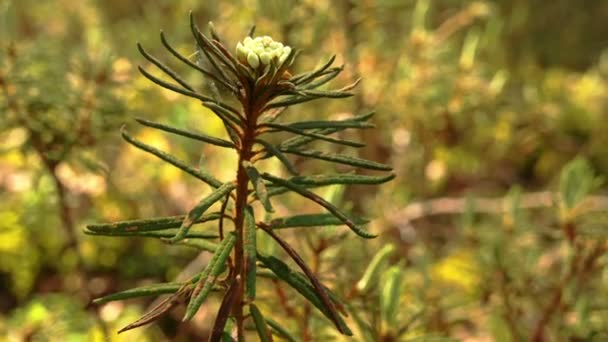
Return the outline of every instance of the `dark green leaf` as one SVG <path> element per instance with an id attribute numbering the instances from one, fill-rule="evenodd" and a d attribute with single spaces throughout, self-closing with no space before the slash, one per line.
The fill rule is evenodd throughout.
<path id="1" fill-rule="evenodd" d="M 314 187 L 342 184 L 350 185 L 354 184 L 365 185 L 375 185 L 387 182 L 395 178 L 395 174 L 392 173 L 385 176 L 375 176 L 351 174 L 325 174 L 310 176 L 298 176 L 290 178 L 289 181 L 299 185 Z"/>
<path id="2" fill-rule="evenodd" d="M 302 136 L 298 137 L 291 138 L 278 145 L 277 149 L 282 150 L 295 149 L 316 139 L 308 137 Z M 317 129 L 311 132 L 317 134 L 321 134 L 326 135 L 335 133 L 343 130 L 347 127 L 343 127 L 341 128 L 327 128 Z M 345 121 L 364 122 L 371 118 L 375 113 L 371 112 L 365 114 L 356 116 L 348 120 L 343 120 Z"/>
<path id="3" fill-rule="evenodd" d="M 347 335 L 350 331 L 339 315 L 334 311 L 333 313 L 329 311 L 330 309 L 325 305 L 315 289 L 311 283 L 302 278 L 298 273 L 293 270 L 286 264 L 273 256 L 268 256 L 258 255 L 258 257 L 262 263 L 275 273 L 279 278 L 288 284 L 305 298 L 318 309 L 328 318 L 334 322 L 338 328 L 343 330 Z"/>
<path id="4" fill-rule="evenodd" d="M 156 296 L 164 294 L 174 293 L 178 291 L 183 285 L 182 283 L 163 283 L 161 284 L 157 284 L 141 287 L 131 289 L 119 292 L 99 298 L 93 300 L 92 303 L 97 305 L 102 304 L 109 302 L 134 298 L 148 296 Z"/>
<path id="5" fill-rule="evenodd" d="M 256 231 L 257 227 L 253 210 L 250 206 L 245 207 L 244 220 L 244 234 L 243 239 L 246 276 L 245 283 L 247 296 L 250 301 L 254 300 L 256 295 L 256 264 L 257 256 Z"/>
<path id="6" fill-rule="evenodd" d="M 265 173 L 261 177 L 271 182 L 280 186 L 283 186 L 309 199 L 322 206 L 339 219 L 358 235 L 365 238 L 373 238 L 377 235 L 371 234 L 357 224 L 350 218 L 332 204 L 301 186 L 284 179 Z"/>
<path id="7" fill-rule="evenodd" d="M 138 50 L 146 59 L 155 65 L 183 87 L 190 91 L 195 92 L 194 88 L 191 86 L 184 80 L 175 72 L 167 66 L 151 55 L 144 49 L 140 43 L 137 43 Z"/>
<path id="8" fill-rule="evenodd" d="M 265 141 L 260 139 L 256 139 L 256 142 L 264 146 L 266 152 L 277 157 L 286 168 L 291 174 L 296 175 L 298 174 L 285 155 L 274 146 L 271 144 Z"/>
<path id="9" fill-rule="evenodd" d="M 249 305 L 251 315 L 255 324 L 257 332 L 261 342 L 271 342 L 272 338 L 270 334 L 266 325 L 266 322 L 262 314 L 258 308 L 252 302 Z"/>
<path id="10" fill-rule="evenodd" d="M 190 320 L 196 313 L 209 294 L 215 282 L 216 278 L 220 275 L 225 263 L 229 256 L 234 246 L 236 239 L 235 234 L 229 234 L 220 244 L 208 264 L 202 272 L 194 290 L 192 294 L 191 299 L 187 306 L 186 313 L 183 320 Z"/>
<path id="11" fill-rule="evenodd" d="M 160 34 L 162 44 L 167 48 L 171 54 L 172 54 L 181 61 L 189 66 L 194 69 L 200 72 L 207 77 L 219 83 L 223 86 L 231 91 L 236 94 L 237 92 L 235 88 L 230 84 L 231 80 L 222 79 L 216 76 L 208 70 L 202 68 L 188 59 L 175 50 L 168 42 L 162 30 Z"/>
<path id="12" fill-rule="evenodd" d="M 290 334 L 288 330 L 283 327 L 277 322 L 269 318 L 266 318 L 266 321 L 268 324 L 276 334 L 282 337 L 288 341 L 291 342 L 296 342 L 297 340 Z"/>
<path id="13" fill-rule="evenodd" d="M 100 232 L 96 232 L 85 230 L 85 234 L 89 235 L 100 236 L 108 236 L 113 237 L 124 236 L 147 237 L 157 238 L 165 240 L 174 237 L 177 233 L 179 229 L 168 229 L 161 231 L 133 231 L 135 232 L 122 231 L 112 232 L 114 231 Z M 214 234 L 197 232 L 189 231 L 183 239 L 214 239 L 218 238 L 218 235 Z"/>
<path id="14" fill-rule="evenodd" d="M 268 197 L 268 193 L 265 185 L 257 170 L 252 163 L 248 162 L 243 162 L 244 167 L 252 184 L 258 199 L 259 199 L 267 212 L 274 212 L 272 205 Z"/>
<path id="15" fill-rule="evenodd" d="M 365 144 L 358 142 L 346 140 L 342 139 L 334 138 L 321 134 L 311 132 L 307 132 L 303 130 L 287 125 L 278 124 L 274 123 L 265 123 L 260 126 L 264 127 L 268 127 L 273 129 L 276 131 L 285 131 L 296 134 L 313 138 L 316 140 L 321 140 L 342 145 L 354 147 L 361 147 L 365 146 Z"/>
<path id="16" fill-rule="evenodd" d="M 176 128 L 170 126 L 139 118 L 134 119 L 141 124 L 150 127 L 189 138 L 201 141 L 212 144 L 218 146 L 232 148 L 236 146 L 231 142 L 204 134 Z"/>
<path id="17" fill-rule="evenodd" d="M 170 243 L 174 243 L 185 238 L 190 228 L 194 223 L 197 220 L 203 215 L 206 210 L 229 193 L 235 188 L 235 184 L 233 182 L 229 182 L 224 184 L 216 189 L 209 195 L 205 197 L 192 209 L 190 211 L 182 223 L 178 232 L 174 237 L 168 240 Z"/>
<path id="18" fill-rule="evenodd" d="M 122 232 L 129 233 L 162 230 L 173 228 L 179 228 L 184 220 L 185 215 L 180 215 L 178 216 L 170 216 L 166 217 L 131 220 L 120 221 L 111 223 L 95 224 L 87 225 L 87 229 L 92 232 L 99 233 L 105 232 L 110 233 L 118 233 Z M 200 223 L 219 219 L 221 213 L 217 212 L 204 215 L 198 218 L 194 223 Z"/>
<path id="19" fill-rule="evenodd" d="M 201 180 L 206 183 L 215 188 L 219 187 L 223 184 L 210 174 L 201 169 L 196 169 L 187 165 L 182 161 L 174 157 L 169 154 L 141 142 L 130 136 L 123 127 L 121 131 L 122 137 L 128 142 L 142 150 L 152 154 L 166 162 Z"/>
<path id="20" fill-rule="evenodd" d="M 278 229 L 298 227 L 329 226 L 342 225 L 344 222 L 332 214 L 304 214 L 274 219 L 269 223 L 269 226 L 274 229 Z M 353 221 L 357 224 L 367 224 L 369 221 L 359 218 L 353 218 Z"/>
<path id="21" fill-rule="evenodd" d="M 392 167 L 385 164 L 380 163 L 373 161 L 351 156 L 347 155 L 330 153 L 320 151 L 310 150 L 283 150 L 283 152 L 288 153 L 295 154 L 303 157 L 312 158 L 323 160 L 331 162 L 369 169 L 376 170 L 387 171 L 391 171 Z"/>

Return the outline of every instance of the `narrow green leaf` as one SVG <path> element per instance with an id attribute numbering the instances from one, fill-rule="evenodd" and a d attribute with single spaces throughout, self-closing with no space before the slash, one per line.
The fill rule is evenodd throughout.
<path id="1" fill-rule="evenodd" d="M 340 184 L 351 185 L 355 184 L 362 185 L 375 185 L 387 182 L 395 178 L 395 173 L 384 176 L 375 176 L 352 174 L 325 174 L 309 176 L 300 176 L 292 177 L 288 180 L 296 184 L 308 187 L 316 187 Z"/>
<path id="2" fill-rule="evenodd" d="M 253 301 L 256 295 L 256 264 L 257 256 L 256 231 L 257 227 L 253 210 L 250 206 L 246 206 L 244 214 L 244 232 L 243 241 L 244 247 L 245 269 L 246 276 L 245 283 L 248 300 Z"/>
<path id="3" fill-rule="evenodd" d="M 255 193 L 267 212 L 274 212 L 272 205 L 268 197 L 268 193 L 265 185 L 263 180 L 260 176 L 258 171 L 253 164 L 247 161 L 243 161 L 243 165 L 253 186 Z"/>
<path id="4" fill-rule="evenodd" d="M 272 338 L 270 334 L 266 325 L 266 321 L 260 311 L 255 304 L 251 303 L 249 305 L 251 315 L 255 324 L 257 332 L 261 342 L 271 342 Z"/>
<path id="5" fill-rule="evenodd" d="M 315 274 L 311 271 L 307 265 L 295 250 L 286 242 L 271 230 L 263 227 L 263 230 L 275 240 L 296 263 L 305 274 L 313 288 L 314 292 L 321 302 L 322 305 L 325 310 L 323 311 L 341 333 L 345 335 L 352 336 L 352 333 L 339 314 L 336 309 L 336 305 L 331 300 L 325 287 L 320 283 Z M 297 272 L 295 275 L 298 276 Z"/>
<path id="6" fill-rule="evenodd" d="M 138 69 L 143 76 L 147 78 L 154 83 L 162 87 L 180 94 L 193 98 L 203 101 L 203 102 L 208 101 L 213 101 L 214 99 L 212 98 L 187 89 L 181 88 L 175 85 L 162 80 L 151 74 L 142 67 L 138 65 Z"/>
<path id="7" fill-rule="evenodd" d="M 98 236 L 103 236 L 116 237 L 123 236 L 146 237 L 150 237 L 159 239 L 164 240 L 174 237 L 177 233 L 179 229 L 169 229 L 161 231 L 136 231 L 132 232 L 124 231 L 111 232 L 113 231 L 103 232 L 96 232 L 85 230 L 85 234 L 89 235 Z M 217 234 L 204 233 L 198 232 L 189 231 L 183 239 L 214 239 L 219 238 Z"/>
<path id="8" fill-rule="evenodd" d="M 170 243 L 174 243 L 185 238 L 190 228 L 194 223 L 198 219 L 203 215 L 206 210 L 229 193 L 235 188 L 235 184 L 233 182 L 229 182 L 224 184 L 218 188 L 214 190 L 211 194 L 205 197 L 192 209 L 190 211 L 182 223 L 178 232 L 174 237 L 168 240 Z"/>
<path id="9" fill-rule="evenodd" d="M 155 148 L 139 141 L 129 135 L 123 127 L 121 130 L 122 137 L 128 142 L 138 148 L 144 151 L 154 155 L 160 159 L 176 167 L 208 184 L 214 188 L 216 188 L 222 185 L 222 183 L 210 174 L 201 169 L 196 169 L 187 165 L 182 161 L 174 157 L 169 154 Z"/>
<path id="10" fill-rule="evenodd" d="M 233 123 L 238 127 L 241 127 L 243 124 L 241 119 L 238 115 L 238 111 L 235 110 L 230 107 L 223 105 L 216 101 L 214 102 L 206 101 L 202 103 L 224 121 L 229 121 Z"/>
<path id="11" fill-rule="evenodd" d="M 296 342 L 297 340 L 290 334 L 288 330 L 283 327 L 277 322 L 269 318 L 266 318 L 266 321 L 275 333 L 290 342 Z"/>
<path id="12" fill-rule="evenodd" d="M 336 56 L 334 55 L 330 57 L 330 58 L 327 62 L 314 71 L 301 74 L 293 76 L 290 80 L 292 82 L 297 85 L 306 83 L 314 79 L 320 75 L 332 65 L 335 60 Z"/>
<path id="13" fill-rule="evenodd" d="M 334 79 L 344 70 L 343 66 L 341 67 L 337 67 L 331 68 L 320 74 L 318 79 L 313 82 L 311 82 L 302 88 L 307 89 L 314 89 L 319 87 L 329 82 Z"/>
<path id="14" fill-rule="evenodd" d="M 295 149 L 308 143 L 312 142 L 315 139 L 308 137 L 301 136 L 297 137 L 291 138 L 278 145 L 278 149 L 280 150 Z M 345 126 L 340 128 L 323 128 L 312 131 L 313 133 L 326 135 L 331 134 L 347 129 Z M 350 119 L 342 121 L 364 122 L 370 119 L 375 113 L 374 112 L 370 112 L 365 114 L 356 116 Z"/>
<path id="15" fill-rule="evenodd" d="M 222 147 L 233 148 L 236 146 L 228 141 L 210 136 L 205 134 L 176 128 L 170 126 L 155 122 L 140 118 L 134 119 L 141 124 L 150 127 L 155 128 L 167 132 L 179 135 L 185 137 L 197 140 L 218 146 Z"/>
<path id="16" fill-rule="evenodd" d="M 220 244 L 209 262 L 202 272 L 194 290 L 192 294 L 191 299 L 187 306 L 186 313 L 183 320 L 190 320 L 196 313 L 209 294 L 217 277 L 221 274 L 222 269 L 234 246 L 236 239 L 235 234 L 229 234 Z"/>
<path id="17" fill-rule="evenodd" d="M 284 179 L 266 173 L 262 173 L 261 177 L 279 186 L 283 186 L 309 199 L 323 207 L 339 219 L 358 235 L 365 238 L 373 238 L 377 236 L 370 233 L 358 225 L 350 218 L 332 204 L 315 194 L 301 186 Z"/>
<path id="18" fill-rule="evenodd" d="M 389 257 L 393 254 L 395 250 L 394 246 L 389 244 L 390 245 L 385 245 L 382 249 L 375 254 L 365 271 L 361 279 L 357 282 L 356 286 L 357 290 L 363 293 L 369 291 L 372 286 L 376 286 L 379 282 L 380 271 L 384 269 Z"/>
<path id="19" fill-rule="evenodd" d="M 119 292 L 102 297 L 94 299 L 91 303 L 98 305 L 113 301 L 123 300 L 128 299 L 140 297 L 151 296 L 156 296 L 164 294 L 174 293 L 178 291 L 183 285 L 182 283 L 163 283 L 135 288 Z"/>
<path id="20" fill-rule="evenodd" d="M 332 90 L 317 90 L 309 89 L 311 90 L 306 90 L 302 92 L 307 96 L 312 96 L 320 98 L 343 98 L 350 97 L 354 95 L 354 93 L 344 91 Z"/>
<path id="21" fill-rule="evenodd" d="M 285 155 L 280 151 L 273 145 L 265 141 L 260 139 L 256 139 L 255 141 L 260 144 L 263 145 L 267 153 L 271 153 L 270 154 L 275 156 L 285 167 L 291 174 L 296 175 L 298 174 Z"/>
<path id="22" fill-rule="evenodd" d="M 202 239 L 190 239 L 186 238 L 186 239 L 179 241 L 178 244 L 183 245 L 190 247 L 192 247 L 202 251 L 207 251 L 213 253 L 217 250 L 218 246 L 218 244 Z"/>
<path id="23" fill-rule="evenodd" d="M 208 59 L 213 65 L 217 72 L 221 74 L 223 78 L 228 79 L 224 71 L 215 61 L 209 54 L 209 52 L 219 59 L 227 68 L 230 71 L 236 76 L 239 77 L 238 72 L 234 69 L 234 65 L 230 64 L 230 62 L 212 43 L 206 36 L 202 34 L 196 25 L 194 21 L 194 17 L 192 12 L 190 12 L 190 23 L 191 31 L 197 43 L 204 52 Z"/>
<path id="24" fill-rule="evenodd" d="M 289 126 L 299 129 L 309 129 L 338 128 L 342 129 L 353 128 L 373 128 L 376 126 L 374 124 L 366 122 L 362 122 L 351 120 L 335 121 L 326 121 L 305 121 L 286 124 Z"/>
<path id="25" fill-rule="evenodd" d="M 315 100 L 321 97 L 310 95 L 305 96 L 301 95 L 294 95 L 292 96 L 288 96 L 276 101 L 271 102 L 264 107 L 263 112 L 273 109 L 278 108 L 291 106 Z"/>
<path id="26" fill-rule="evenodd" d="M 334 317 L 329 311 L 317 294 L 312 285 L 301 277 L 298 273 L 293 270 L 285 263 L 273 256 L 268 256 L 258 255 L 258 257 L 262 263 L 276 274 L 280 279 L 288 284 L 305 298 L 327 317 L 338 325 L 346 327 L 345 331 L 349 331 L 345 324 L 340 316 Z M 337 319 L 337 324 L 335 321 Z"/>
<path id="27" fill-rule="evenodd" d="M 309 158 L 313 158 L 323 160 L 330 162 L 354 166 L 368 169 L 386 171 L 392 171 L 392 167 L 388 165 L 369 160 L 347 155 L 330 153 L 320 151 L 310 150 L 285 150 L 282 152 L 294 154 L 304 157 Z"/>
<path id="28" fill-rule="evenodd" d="M 168 51 L 181 61 L 189 66 L 194 69 L 198 71 L 207 77 L 219 83 L 224 87 L 236 94 L 237 90 L 230 84 L 231 80 L 226 80 L 216 76 L 216 75 L 209 71 L 199 66 L 191 61 L 186 57 L 182 55 L 170 45 L 165 36 L 161 30 L 160 35 L 161 41 L 162 43 Z"/>
<path id="29" fill-rule="evenodd" d="M 343 221 L 332 214 L 303 214 L 301 215 L 297 215 L 273 219 L 268 225 L 274 229 L 280 229 L 298 227 L 329 226 L 344 225 Z M 370 221 L 360 218 L 353 218 L 353 221 L 357 224 L 365 224 Z"/>
<path id="30" fill-rule="evenodd" d="M 141 219 L 120 221 L 111 223 L 95 224 L 87 225 L 86 228 L 92 232 L 99 233 L 105 232 L 112 233 L 127 232 L 127 233 L 162 230 L 180 227 L 186 215 L 180 215 L 178 216 L 172 216 L 156 218 Z M 193 223 L 201 223 L 216 220 L 220 218 L 220 212 L 213 212 L 200 217 Z"/>
<path id="31" fill-rule="evenodd" d="M 264 127 L 268 127 L 274 129 L 274 131 L 284 131 L 313 138 L 316 140 L 321 140 L 337 144 L 354 147 L 362 147 L 366 145 L 359 142 L 335 138 L 321 134 L 311 132 L 307 132 L 303 130 L 287 125 L 278 124 L 274 123 L 265 123 L 260 126 Z"/>
<path id="32" fill-rule="evenodd" d="M 171 69 L 146 51 L 140 43 L 137 43 L 138 50 L 146 59 L 155 65 L 183 87 L 193 92 L 196 90 L 191 86 L 184 80 L 175 72 Z"/>

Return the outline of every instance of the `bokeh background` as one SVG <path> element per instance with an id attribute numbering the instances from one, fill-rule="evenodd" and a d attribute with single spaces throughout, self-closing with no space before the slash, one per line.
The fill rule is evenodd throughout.
<path id="1" fill-rule="evenodd" d="M 3 0 L 0 9 L 0 341 L 68 341 L 100 340 L 124 341 L 199 340 L 207 336 L 218 303 L 209 303 L 190 324 L 180 323 L 183 307 L 149 327 L 116 336 L 115 330 L 133 321 L 153 304 L 154 298 L 109 303 L 99 307 L 87 305 L 91 298 L 145 284 L 172 281 L 200 269 L 207 259 L 194 248 L 168 246 L 152 239 L 84 236 L 85 224 L 186 213 L 208 189 L 180 171 L 122 142 L 118 130 L 123 124 L 140 139 L 210 171 L 223 181 L 234 177 L 235 156 L 217 148 L 139 128 L 132 118 L 142 117 L 223 137 L 222 125 L 196 102 L 155 86 L 137 72 L 137 65 L 150 66 L 137 52 L 136 41 L 158 57 L 177 67 L 158 39 L 161 28 L 184 55 L 193 55 L 196 51 L 187 20 L 192 9 L 199 27 L 211 20 L 225 40 L 235 45 L 255 23 L 257 35 L 267 35 L 302 50 L 292 73 L 313 69 L 334 54 L 346 70 L 334 84 L 344 85 L 361 76 L 363 80 L 354 97 L 343 101 L 320 101 L 289 110 L 286 119 L 339 117 L 374 110 L 377 129 L 364 131 L 362 157 L 394 165 L 396 180 L 378 187 L 323 188 L 320 195 L 373 220 L 369 228 L 381 236 L 373 241 L 362 241 L 342 228 L 318 228 L 290 238 L 327 284 L 345 297 L 352 312 L 349 320 L 358 341 L 457 340 L 482 341 L 515 341 L 606 340 L 608 333 L 608 258 L 604 256 L 608 229 L 606 188 L 600 177 L 608 172 L 608 2 L 593 0 L 511 0 L 479 1 L 451 0 L 261 0 L 223 1 L 165 0 L 131 1 Z M 326 321 L 288 289 L 269 281 L 262 292 L 267 308 L 298 340 L 321 341 L 340 338 Z M 355 288 L 373 256 L 386 245 L 394 248 L 366 293 Z M 317 212 L 317 206 L 288 196 L 277 204 L 281 213 Z M 311 173 L 325 171 L 331 165 L 294 159 L 296 166 Z M 214 91 L 199 75 L 180 69 L 193 84 Z"/>

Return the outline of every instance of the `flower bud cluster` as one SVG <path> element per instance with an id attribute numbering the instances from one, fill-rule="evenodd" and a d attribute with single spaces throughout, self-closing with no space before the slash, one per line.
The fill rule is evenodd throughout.
<path id="1" fill-rule="evenodd" d="M 277 66 L 281 65 L 287 58 L 291 52 L 291 48 L 288 46 L 284 46 L 281 42 L 276 42 L 270 36 L 267 36 L 253 38 L 247 37 L 241 42 L 237 43 L 236 50 L 238 60 L 242 63 L 248 65 L 253 69 L 256 69 L 261 66 L 264 67 L 274 61 Z"/>

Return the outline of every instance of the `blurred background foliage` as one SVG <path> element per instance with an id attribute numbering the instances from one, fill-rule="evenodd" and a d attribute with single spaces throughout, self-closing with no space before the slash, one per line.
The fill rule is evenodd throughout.
<path id="1" fill-rule="evenodd" d="M 122 143 L 117 129 L 124 123 L 134 132 L 133 117 L 143 117 L 222 136 L 221 124 L 197 103 L 156 87 L 136 73 L 138 63 L 146 65 L 134 46 L 138 40 L 153 55 L 165 56 L 157 34 L 161 28 L 185 56 L 195 53 L 187 22 L 187 11 L 193 10 L 200 26 L 212 19 L 225 39 L 237 43 L 254 23 L 258 31 L 304 51 L 296 61 L 295 72 L 308 70 L 335 53 L 347 71 L 341 82 L 363 77 L 357 96 L 349 101 L 311 103 L 285 115 L 313 118 L 376 110 L 377 129 L 364 132 L 363 156 L 395 166 L 397 179 L 372 192 L 367 187 L 327 188 L 321 195 L 374 219 L 371 228 L 381 236 L 367 244 L 341 229 L 321 229 L 293 238 L 320 277 L 347 300 L 357 341 L 431 340 L 606 340 L 608 335 L 608 272 L 606 268 L 607 204 L 602 176 L 608 171 L 608 45 L 608 1 L 445 0 L 250 0 L 215 2 L 184 0 L 120 1 L 0 0 L 0 231 L 0 340 L 103 340 L 105 333 L 112 340 L 191 340 L 207 336 L 214 309 L 201 310 L 192 324 L 179 324 L 179 312 L 146 329 L 115 335 L 115 331 L 141 314 L 152 303 L 140 300 L 108 303 L 100 307 L 86 306 L 91 298 L 145 284 L 172 281 L 199 260 L 197 251 L 144 239 L 119 239 L 83 236 L 82 229 L 86 223 L 185 213 L 207 189 L 177 170 Z M 325 320 L 275 282 L 269 281 L 261 295 L 297 340 L 320 341 L 338 337 Z M 223 180 L 233 177 L 235 156 L 185 140 L 171 139 L 147 128 L 139 130 L 137 137 L 196 165 L 204 165 Z M 276 207 L 279 213 L 318 210 L 289 196 Z M 214 86 L 187 74 L 194 85 L 214 92 Z M 314 171 L 328 166 L 319 162 L 302 165 Z"/>

